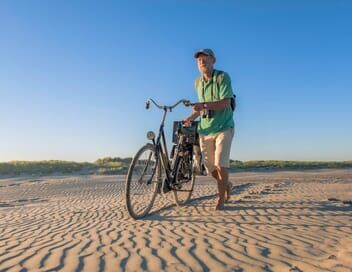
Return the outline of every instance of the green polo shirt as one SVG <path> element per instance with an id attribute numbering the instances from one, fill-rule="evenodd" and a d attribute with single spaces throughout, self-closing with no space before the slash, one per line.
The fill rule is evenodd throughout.
<path id="1" fill-rule="evenodd" d="M 233 93 L 231 85 L 231 80 L 229 76 L 226 72 L 221 72 L 218 79 L 217 78 L 219 71 L 215 70 L 214 69 L 213 78 L 208 81 L 205 81 L 202 76 L 196 80 L 196 88 L 199 102 L 211 102 L 220 101 L 226 98 L 233 98 Z M 201 135 L 214 135 L 220 132 L 222 132 L 230 128 L 234 128 L 233 112 L 231 107 L 220 110 L 215 110 L 213 118 L 201 118 L 198 127 L 198 133 Z"/>

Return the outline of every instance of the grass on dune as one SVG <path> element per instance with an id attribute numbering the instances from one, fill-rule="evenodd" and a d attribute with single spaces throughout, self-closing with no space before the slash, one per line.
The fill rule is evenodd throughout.
<path id="1" fill-rule="evenodd" d="M 132 158 L 107 157 L 105 158 L 101 158 L 92 163 L 88 162 L 58 161 L 60 160 L 36 161 L 15 161 L 0 163 L 0 176 L 34 175 L 67 174 L 126 174 Z M 352 168 L 352 161 L 291 161 L 269 160 L 259 160 L 245 161 L 231 160 L 230 165 L 230 172 L 247 171 L 287 170 L 331 169 L 334 168 Z"/>

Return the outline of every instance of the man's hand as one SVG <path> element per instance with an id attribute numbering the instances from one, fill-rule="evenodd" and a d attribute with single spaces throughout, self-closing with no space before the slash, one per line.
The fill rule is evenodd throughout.
<path id="1" fill-rule="evenodd" d="M 192 124 L 192 120 L 188 119 L 190 118 L 186 118 L 182 120 L 183 123 L 185 127 L 190 127 Z"/>

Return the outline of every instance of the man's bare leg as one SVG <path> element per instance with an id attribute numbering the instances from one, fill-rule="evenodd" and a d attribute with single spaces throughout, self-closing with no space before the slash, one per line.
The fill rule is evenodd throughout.
<path id="1" fill-rule="evenodd" d="M 219 179 L 218 170 L 216 169 L 210 174 L 217 180 Z"/>
<path id="2" fill-rule="evenodd" d="M 232 183 L 230 182 L 228 176 L 229 178 L 228 169 L 226 168 L 223 169 L 227 170 L 227 174 L 223 175 L 226 176 L 227 176 L 227 185 L 225 193 L 225 200 L 229 200 L 230 198 L 230 193 L 232 189 Z M 217 180 L 221 179 L 219 177 L 219 173 L 217 169 L 212 172 L 212 176 Z"/>
<path id="3" fill-rule="evenodd" d="M 226 201 L 229 201 L 231 196 L 230 194 L 232 189 L 232 184 L 229 180 L 228 178 L 227 183 L 227 185 L 225 197 Z"/>
<path id="4" fill-rule="evenodd" d="M 226 168 L 221 167 L 220 169 L 218 168 L 212 172 L 212 176 L 217 180 L 218 189 L 219 193 L 219 197 L 218 202 L 216 206 L 216 209 L 219 210 L 223 208 L 225 200 L 229 198 L 228 183 L 228 169 Z"/>

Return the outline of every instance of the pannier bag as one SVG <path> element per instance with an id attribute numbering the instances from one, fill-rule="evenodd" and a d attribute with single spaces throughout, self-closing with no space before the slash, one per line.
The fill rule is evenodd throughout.
<path id="1" fill-rule="evenodd" d="M 185 135 L 186 137 L 186 142 L 192 144 L 197 144 L 198 142 L 198 138 L 199 138 L 197 130 L 198 125 L 198 121 L 193 121 L 191 126 L 187 127 L 183 125 L 182 121 L 174 121 L 173 126 L 173 135 L 172 140 L 175 145 L 178 141 L 179 134 L 180 135 Z"/>

